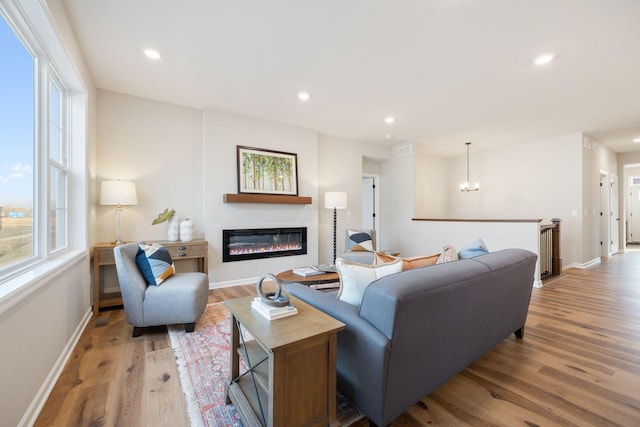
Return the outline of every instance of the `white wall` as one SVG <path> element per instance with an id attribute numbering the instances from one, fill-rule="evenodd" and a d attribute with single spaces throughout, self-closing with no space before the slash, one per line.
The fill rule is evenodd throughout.
<path id="1" fill-rule="evenodd" d="M 417 153 L 414 155 L 415 161 L 415 167 L 414 172 L 415 176 L 414 199 L 414 216 L 420 218 L 451 218 L 449 210 L 450 196 L 452 193 L 452 187 L 448 181 L 449 175 L 449 159 Z M 456 189 L 460 182 L 455 183 Z"/>
<path id="2" fill-rule="evenodd" d="M 401 252 L 401 256 L 412 256 L 421 255 L 426 252 L 414 253 L 405 246 L 411 240 L 417 238 L 413 233 L 414 222 L 412 222 L 414 207 L 414 170 L 414 160 L 412 155 L 397 157 L 397 152 L 393 150 L 392 158 L 381 165 L 382 179 L 385 185 L 381 189 L 381 226 L 385 231 L 385 240 L 378 247 Z M 427 236 L 418 238 L 428 240 Z"/>
<path id="3" fill-rule="evenodd" d="M 414 192 L 413 187 L 423 185 L 423 182 L 414 183 L 414 159 L 410 156 L 396 157 L 382 164 L 382 171 L 387 183 L 383 190 L 383 225 L 389 237 L 386 246 L 408 257 L 442 252 L 443 245 L 454 245 L 458 250 L 481 237 L 491 251 L 512 247 L 519 247 L 539 254 L 539 228 L 537 222 L 523 223 L 463 222 L 439 221 L 413 221 L 413 202 L 407 195 Z M 540 277 L 537 269 L 536 278 Z M 421 156 L 418 160 L 425 159 Z"/>
<path id="4" fill-rule="evenodd" d="M 473 151 L 471 157 L 471 182 L 479 181 L 481 185 L 479 192 L 464 193 L 459 191 L 459 184 L 466 179 L 466 154 L 448 160 L 447 168 L 443 168 L 441 159 L 415 156 L 416 168 L 439 170 L 447 179 L 438 181 L 447 194 L 448 202 L 448 214 L 440 218 L 467 219 L 541 219 L 548 224 L 552 218 L 562 218 L 562 254 L 565 266 L 582 262 L 582 194 L 581 189 L 583 177 L 581 144 L 583 139 L 580 133 L 526 144 L 519 144 L 482 151 Z M 416 210 L 416 217 L 426 210 L 427 201 L 421 204 L 423 211 Z M 424 180 L 420 180 L 415 186 L 426 185 Z"/>
<path id="5" fill-rule="evenodd" d="M 324 208 L 324 193 L 328 191 L 346 191 L 348 208 L 344 210 L 337 210 L 337 256 L 344 252 L 345 230 L 349 228 L 355 229 L 362 228 L 362 190 L 363 158 L 367 158 L 367 163 L 383 161 L 390 157 L 390 148 L 359 142 L 351 141 L 336 137 L 320 134 L 319 139 L 317 156 L 318 172 L 318 209 L 317 213 L 319 232 L 319 263 L 331 263 L 333 256 L 333 210 Z M 378 247 L 382 249 L 387 232 L 384 225 L 379 233 L 381 237 L 378 241 Z M 382 190 L 387 185 L 385 177 L 381 177 L 379 184 Z M 371 166 L 371 170 L 380 170 L 380 166 L 375 167 Z M 383 199 L 382 204 L 388 203 Z M 407 198 L 411 198 L 408 192 Z"/>
<path id="6" fill-rule="evenodd" d="M 564 267 L 587 265 L 599 258 L 599 209 L 599 172 L 604 170 L 615 175 L 617 164 L 614 153 L 596 143 L 584 143 L 582 134 L 573 134 L 552 139 L 473 152 L 471 158 L 471 181 L 481 182 L 480 192 L 461 193 L 458 184 L 466 178 L 466 155 L 445 159 L 417 153 L 412 157 L 395 158 L 383 166 L 385 177 L 392 177 L 394 193 L 384 196 L 386 200 L 393 199 L 391 206 L 386 205 L 386 215 L 394 220 L 390 224 L 395 231 L 393 236 L 405 236 L 415 232 L 415 227 L 406 222 L 408 218 L 495 219 L 542 219 L 545 224 L 555 217 L 562 219 L 561 247 Z M 441 222 L 440 227 L 429 232 L 429 242 L 448 228 Z M 407 245 L 397 240 L 389 244 L 397 249 Z M 407 192 L 414 195 L 413 205 L 405 199 Z M 421 252 L 416 246 L 412 251 L 418 256 Z M 468 241 L 481 236 L 468 235 Z M 437 237 L 438 245 L 447 244 Z M 467 229 L 458 223 L 457 228 Z"/>
<path id="7" fill-rule="evenodd" d="M 317 189 L 317 133 L 311 130 L 207 108 L 204 112 L 203 177 L 204 187 L 205 237 L 209 242 L 209 274 L 211 282 L 246 282 L 266 273 L 277 273 L 294 267 L 317 263 L 318 257 L 318 238 L 317 207 L 319 203 Z M 237 174 L 236 149 L 237 145 L 297 153 L 298 181 L 298 195 L 312 197 L 313 204 L 308 205 L 223 203 L 223 193 L 237 193 Z M 222 229 L 267 228 L 274 227 L 307 227 L 308 255 L 222 263 Z"/>
<path id="8" fill-rule="evenodd" d="M 583 135 L 582 144 L 582 154 L 583 158 L 582 167 L 582 194 L 583 208 L 582 213 L 583 217 L 582 226 L 582 245 L 579 259 L 584 263 L 597 262 L 600 258 L 600 214 L 599 188 L 600 176 L 596 152 L 597 150 L 597 145 L 587 137 Z"/>
<path id="9" fill-rule="evenodd" d="M 166 239 L 166 224 L 151 226 L 151 221 L 164 207 L 173 208 L 182 216 L 190 216 L 195 222 L 196 236 L 209 241 L 209 276 L 212 283 L 245 283 L 264 273 L 275 273 L 300 265 L 332 261 L 332 212 L 324 208 L 324 191 L 347 191 L 349 210 L 339 211 L 338 252 L 344 249 L 344 228 L 360 228 L 361 204 L 361 182 L 363 159 L 369 159 L 371 166 L 389 157 L 390 149 L 318 134 L 311 130 L 212 109 L 202 111 L 108 91 L 100 90 L 98 94 L 98 181 L 105 179 L 135 180 L 138 192 L 138 205 L 124 207 L 123 222 L 123 235 L 126 241 Z M 299 195 L 312 197 L 312 205 L 236 204 L 223 203 L 223 194 L 237 192 L 236 145 L 243 145 L 297 153 Z M 308 255 L 302 256 L 222 263 L 222 230 L 228 228 L 284 227 L 303 226 L 308 228 Z M 111 241 L 114 237 L 114 208 L 107 206 L 97 206 L 99 241 Z M 106 270 L 107 282 L 114 282 L 115 274 Z M 319 223 L 323 232 L 319 234 Z"/>
<path id="10" fill-rule="evenodd" d="M 576 134 L 527 144 L 518 144 L 474 153 L 472 166 L 477 175 L 472 181 L 478 180 L 481 185 L 481 191 L 472 193 L 463 193 L 459 191 L 458 184 L 465 176 L 466 159 L 462 156 L 452 160 L 449 178 L 450 190 L 450 214 L 452 218 L 496 218 L 500 219 L 535 218 L 549 219 L 557 216 L 567 223 L 573 210 L 580 210 L 581 196 L 576 190 L 581 186 L 582 173 L 581 154 L 581 134 Z"/>
<path id="11" fill-rule="evenodd" d="M 89 305 L 90 279 L 88 270 L 89 258 L 87 253 L 76 252 L 72 257 L 68 257 L 53 271 L 49 270 L 33 284 L 35 289 L 23 297 L 18 303 L 6 308 L 0 307 L 0 340 L 2 347 L 0 354 L 0 376 L 1 380 L 0 395 L 0 425 L 7 426 L 31 425 L 35 420 L 74 346 L 91 314 Z"/>
<path id="12" fill-rule="evenodd" d="M 380 175 L 381 172 L 380 167 L 380 159 L 373 159 L 366 157 L 364 157 L 362 161 L 362 172 L 366 174 L 371 174 Z"/>
<path id="13" fill-rule="evenodd" d="M 139 204 L 132 206 L 123 206 L 122 233 L 124 241 L 147 240 L 167 240 L 167 222 L 152 226 L 152 222 L 165 208 L 174 209 L 180 218 L 189 218 L 194 222 L 194 238 L 204 238 L 203 199 L 204 190 L 202 150 L 202 111 L 198 110 L 99 89 L 97 96 L 98 121 L 97 126 L 97 181 L 98 193 L 101 181 L 118 179 L 135 181 Z M 97 237 L 100 242 L 115 241 L 115 206 L 99 206 L 99 193 L 96 206 L 98 229 Z"/>

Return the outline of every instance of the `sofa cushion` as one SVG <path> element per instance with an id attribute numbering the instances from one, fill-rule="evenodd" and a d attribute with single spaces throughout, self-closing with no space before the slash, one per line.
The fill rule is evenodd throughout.
<path id="1" fill-rule="evenodd" d="M 162 246 L 154 243 L 153 245 L 140 244 L 135 258 L 137 266 L 145 279 L 148 285 L 152 285 L 159 286 L 162 282 L 175 273 L 175 268 L 168 250 Z"/>
<path id="2" fill-rule="evenodd" d="M 458 259 L 464 259 L 471 258 L 489 253 L 489 251 L 486 246 L 482 239 L 478 238 L 470 244 L 465 247 L 458 252 Z"/>
<path id="3" fill-rule="evenodd" d="M 404 257 L 399 257 L 383 253 L 384 252 L 375 252 L 373 265 L 379 265 L 397 260 L 402 260 L 402 271 L 418 268 L 435 265 L 441 254 L 435 254 L 411 257 L 408 258 Z"/>
<path id="4" fill-rule="evenodd" d="M 458 260 L 458 252 L 456 251 L 454 246 L 450 245 L 446 245 L 443 247 L 443 251 L 440 255 L 436 263 L 440 264 L 452 261 Z"/>
<path id="5" fill-rule="evenodd" d="M 368 233 L 362 231 L 354 230 L 347 230 L 348 234 L 347 249 L 349 251 L 370 251 L 370 252 L 374 250 L 373 244 L 373 240 L 372 236 Z"/>
<path id="6" fill-rule="evenodd" d="M 359 306 L 361 302 L 364 292 L 370 283 L 384 276 L 402 271 L 402 261 L 398 259 L 392 262 L 376 266 L 352 262 L 338 257 L 336 264 L 340 279 L 340 287 L 337 297 L 341 300 L 355 306 Z"/>

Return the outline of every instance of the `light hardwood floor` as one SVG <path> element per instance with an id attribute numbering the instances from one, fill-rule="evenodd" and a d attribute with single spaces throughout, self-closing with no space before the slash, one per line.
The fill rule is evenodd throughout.
<path id="1" fill-rule="evenodd" d="M 533 291 L 524 340 L 517 340 L 512 336 L 412 407 L 393 422 L 392 426 L 442 426 L 463 425 L 504 426 L 640 426 L 640 251 L 631 251 L 623 255 L 617 255 L 588 270 L 569 270 L 562 276 Z M 131 338 L 132 327 L 127 324 L 122 310 L 100 312 L 87 328 L 38 419 L 35 426 L 187 426 L 188 421 L 177 369 L 165 328 L 158 328 L 138 338 Z M 254 294 L 255 287 L 250 285 L 211 291 L 210 302 Z M 356 422 L 357 427 L 368 426 L 368 421 Z"/>

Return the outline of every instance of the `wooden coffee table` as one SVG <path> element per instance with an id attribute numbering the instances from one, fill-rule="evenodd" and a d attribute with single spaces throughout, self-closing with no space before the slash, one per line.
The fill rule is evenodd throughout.
<path id="1" fill-rule="evenodd" d="M 316 275 L 308 276 L 301 276 L 294 274 L 292 270 L 287 270 L 276 275 L 276 277 L 281 283 L 285 284 L 296 283 L 300 283 L 306 285 L 311 285 L 324 284 L 338 282 L 340 281 L 338 273 L 333 272 Z"/>

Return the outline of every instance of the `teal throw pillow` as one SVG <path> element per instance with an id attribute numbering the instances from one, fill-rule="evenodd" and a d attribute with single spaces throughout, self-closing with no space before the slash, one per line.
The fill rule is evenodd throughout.
<path id="1" fill-rule="evenodd" d="M 175 268 L 168 250 L 162 246 L 157 244 L 148 245 L 144 244 L 140 244 L 136 256 L 136 263 L 148 285 L 152 285 L 159 286 L 162 282 L 175 273 Z"/>

